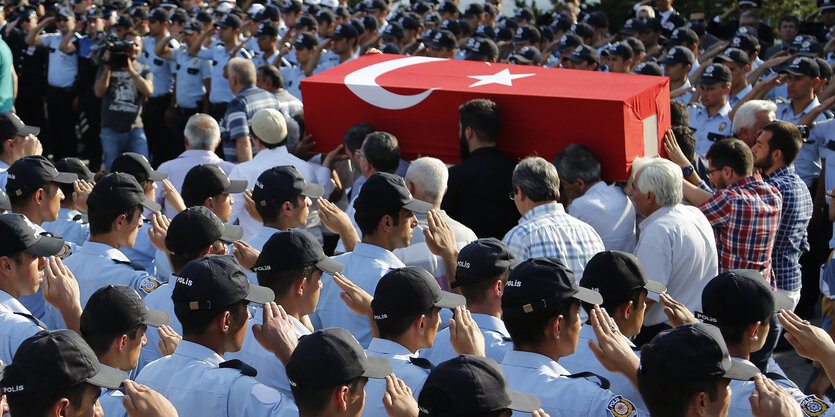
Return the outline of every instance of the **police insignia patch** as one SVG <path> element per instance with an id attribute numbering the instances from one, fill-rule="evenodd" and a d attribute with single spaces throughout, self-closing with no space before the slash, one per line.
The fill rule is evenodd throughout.
<path id="1" fill-rule="evenodd" d="M 71 249 L 68 243 L 65 242 L 62 247 L 60 251 L 55 255 L 58 258 L 63 260 L 65 258 L 71 253 Z"/>
<path id="2" fill-rule="evenodd" d="M 608 410 L 613 417 L 632 417 L 636 415 L 636 410 L 633 404 L 627 399 L 620 395 L 616 395 L 608 402 L 607 407 Z"/>
<path id="3" fill-rule="evenodd" d="M 809 416 L 814 417 L 821 415 L 829 409 L 829 405 L 825 402 L 813 395 L 809 395 L 800 401 L 800 405 L 803 412 L 805 416 Z"/>
<path id="4" fill-rule="evenodd" d="M 721 122 L 719 125 L 719 129 L 720 131 L 724 131 L 727 127 L 729 125 L 725 122 Z"/>
<path id="5" fill-rule="evenodd" d="M 147 293 L 149 293 L 153 291 L 158 288 L 160 284 L 155 280 L 150 278 L 146 278 L 141 282 L 140 286 L 143 291 Z"/>

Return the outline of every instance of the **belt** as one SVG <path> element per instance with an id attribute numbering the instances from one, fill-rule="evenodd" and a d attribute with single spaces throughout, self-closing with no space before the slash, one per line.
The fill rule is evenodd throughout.
<path id="1" fill-rule="evenodd" d="M 155 97 L 149 97 L 148 100 L 151 101 L 170 101 L 171 97 L 171 93 L 167 93 L 167 94 Z"/>
<path id="2" fill-rule="evenodd" d="M 71 92 L 73 91 L 73 87 L 72 86 L 66 87 L 59 87 L 50 85 L 49 87 L 52 89 L 67 92 Z"/>

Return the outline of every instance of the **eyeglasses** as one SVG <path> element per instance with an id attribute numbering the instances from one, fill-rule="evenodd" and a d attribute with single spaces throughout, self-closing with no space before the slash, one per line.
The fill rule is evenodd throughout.
<path id="1" fill-rule="evenodd" d="M 709 169 L 708 172 L 708 176 L 712 176 L 713 173 L 719 171 L 721 171 L 721 168 L 717 168 L 719 169 Z"/>
<path id="2" fill-rule="evenodd" d="M 515 200 L 516 190 L 514 190 L 509 192 L 508 196 L 510 200 Z"/>

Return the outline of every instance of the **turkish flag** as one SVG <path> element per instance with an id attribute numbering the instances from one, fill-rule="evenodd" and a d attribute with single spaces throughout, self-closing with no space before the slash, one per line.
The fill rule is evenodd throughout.
<path id="1" fill-rule="evenodd" d="M 592 149 L 601 161 L 603 178 L 614 180 L 627 179 L 629 166 L 635 156 L 656 156 L 664 132 L 670 127 L 669 78 L 662 77 L 534 67 L 432 58 L 377 54 L 363 56 L 303 80 L 301 85 L 304 101 L 306 127 L 317 143 L 314 150 L 327 153 L 341 143 L 344 132 L 354 124 L 366 122 L 397 137 L 403 159 L 411 160 L 420 155 L 437 157 L 448 163 L 460 163 L 459 144 L 458 107 L 471 99 L 486 98 L 498 103 L 501 118 L 498 145 L 505 153 L 515 158 L 538 155 L 550 160 L 568 144 L 581 143 Z"/>

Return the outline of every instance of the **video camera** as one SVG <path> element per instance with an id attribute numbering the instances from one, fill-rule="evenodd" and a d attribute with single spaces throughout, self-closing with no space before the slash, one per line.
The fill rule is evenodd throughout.
<path id="1" fill-rule="evenodd" d="M 134 46 L 134 42 L 130 40 L 117 40 L 115 41 L 109 42 L 104 45 L 104 49 L 110 52 L 110 59 L 105 63 L 109 64 L 112 69 L 120 69 L 128 66 L 128 52 Z"/>

